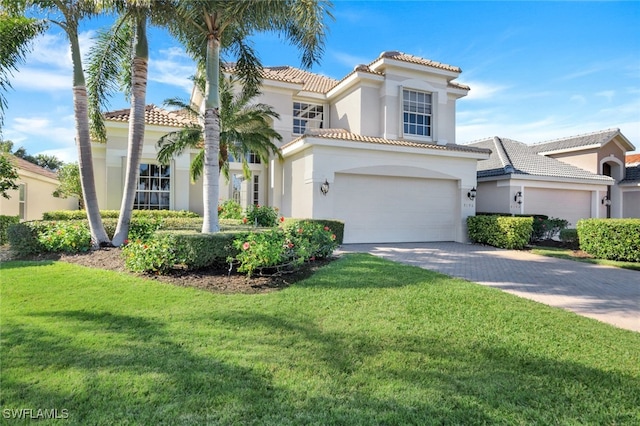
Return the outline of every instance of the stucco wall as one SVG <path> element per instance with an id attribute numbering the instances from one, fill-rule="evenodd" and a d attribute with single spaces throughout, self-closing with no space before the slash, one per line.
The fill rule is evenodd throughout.
<path id="1" fill-rule="evenodd" d="M 75 196 L 65 199 L 53 197 L 52 193 L 58 188 L 59 182 L 44 176 L 18 170 L 19 178 L 16 183 L 25 185 L 25 220 L 41 220 L 44 212 L 59 210 L 78 210 L 78 200 Z M 11 190 L 6 193 L 10 196 L 10 200 L 0 196 L 0 215 L 19 216 L 20 206 L 19 190 Z"/>
<path id="2" fill-rule="evenodd" d="M 591 217 L 591 191 L 585 191 L 552 189 L 532 188 L 525 189 L 524 204 L 524 214 L 544 214 L 550 217 L 564 219 L 569 222 L 569 227 L 575 228 L 577 220 Z"/>
<path id="3" fill-rule="evenodd" d="M 636 188 L 632 190 L 628 189 L 624 190 L 623 195 L 623 204 L 624 202 L 623 217 L 626 218 L 640 218 L 640 188 Z"/>

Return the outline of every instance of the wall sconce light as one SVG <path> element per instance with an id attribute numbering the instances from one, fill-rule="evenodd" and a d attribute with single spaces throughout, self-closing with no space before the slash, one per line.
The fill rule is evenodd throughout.
<path id="1" fill-rule="evenodd" d="M 521 205 L 523 202 L 523 195 L 521 191 L 519 191 L 515 193 L 514 200 L 517 204 Z"/>
<path id="2" fill-rule="evenodd" d="M 325 182 L 320 185 L 320 190 L 322 194 L 326 196 L 329 191 L 330 187 L 330 186 L 329 182 L 325 179 Z"/>
<path id="3" fill-rule="evenodd" d="M 468 198 L 473 201 L 474 200 L 475 200 L 477 193 L 477 191 L 475 187 L 473 187 L 467 194 Z"/>
<path id="4" fill-rule="evenodd" d="M 610 198 L 606 195 L 602 198 L 601 203 L 605 206 L 611 206 L 611 202 Z"/>

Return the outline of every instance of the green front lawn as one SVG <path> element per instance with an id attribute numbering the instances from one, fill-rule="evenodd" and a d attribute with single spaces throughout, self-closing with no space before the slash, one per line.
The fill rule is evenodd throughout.
<path id="1" fill-rule="evenodd" d="M 615 261 L 611 260 L 593 258 L 584 252 L 564 248 L 546 247 L 536 246 L 538 247 L 532 247 L 530 251 L 535 254 L 546 256 L 578 261 L 595 264 L 611 266 L 633 270 L 640 271 L 640 263 L 634 262 Z"/>
<path id="2" fill-rule="evenodd" d="M 221 295 L 63 263 L 7 262 L 0 269 L 1 384 L 0 408 L 3 415 L 20 408 L 68 410 L 68 424 L 297 424 L 439 424 L 640 424 L 640 335 L 472 283 L 362 254 L 352 254 L 321 269 L 313 277 L 282 291 L 256 295 Z"/>

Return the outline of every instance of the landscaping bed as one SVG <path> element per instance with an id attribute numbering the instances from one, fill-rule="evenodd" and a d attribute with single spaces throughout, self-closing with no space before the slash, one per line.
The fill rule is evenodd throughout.
<path id="1" fill-rule="evenodd" d="M 310 276 L 320 267 L 330 262 L 334 258 L 327 258 L 305 263 L 293 272 L 269 270 L 262 275 L 256 274 L 249 278 L 244 274 L 239 273 L 234 270 L 229 274 L 228 268 L 209 268 L 192 271 L 176 270 L 167 275 L 151 274 L 131 274 L 179 286 L 197 288 L 218 293 L 263 293 L 287 287 L 292 284 Z M 0 248 L 0 261 L 9 260 L 27 260 L 44 261 L 51 260 L 71 263 L 93 268 L 129 273 L 125 265 L 125 261 L 120 248 L 104 248 L 83 253 L 74 254 L 58 253 L 48 253 L 14 259 L 6 246 Z"/>

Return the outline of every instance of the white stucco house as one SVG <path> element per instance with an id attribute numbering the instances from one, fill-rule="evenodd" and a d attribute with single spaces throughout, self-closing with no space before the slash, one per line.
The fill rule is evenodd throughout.
<path id="1" fill-rule="evenodd" d="M 476 208 L 471 191 L 477 186 L 476 167 L 479 160 L 487 160 L 491 151 L 483 147 L 463 146 L 455 143 L 455 113 L 457 100 L 467 95 L 470 87 L 454 82 L 462 71 L 457 67 L 393 51 L 383 53 L 369 64 L 357 66 L 340 81 L 288 66 L 263 68 L 262 94 L 255 100 L 272 106 L 281 116 L 272 125 L 283 137 L 281 148 L 283 160 L 274 157 L 266 164 L 261 164 L 258 158 L 250 158 L 252 174 L 251 179 L 244 179 L 239 162 L 230 166 L 231 177 L 229 183 L 221 175 L 220 200 L 235 198 L 244 205 L 264 204 L 276 207 L 286 217 L 337 219 L 345 222 L 344 242 L 466 241 L 466 217 L 475 214 Z M 163 135 L 183 125 L 185 119 L 180 114 L 149 106 L 138 197 L 135 207 L 181 209 L 203 213 L 201 182 L 189 183 L 189 163 L 195 153 L 176 158 L 166 167 L 156 161 L 156 142 Z M 108 140 L 106 144 L 93 143 L 94 163 L 100 208 L 119 209 L 126 153 L 128 110 L 106 113 Z"/>
<path id="2" fill-rule="evenodd" d="M 639 186 L 637 180 L 625 165 L 625 153 L 636 149 L 618 129 L 609 129 L 596 132 L 528 145 L 508 138 L 498 137 L 472 142 L 468 146 L 491 149 L 491 158 L 478 162 L 477 212 L 489 213 L 540 214 L 565 219 L 573 226 L 582 218 L 615 218 L 640 216 L 640 204 L 637 197 Z"/>
<path id="3" fill-rule="evenodd" d="M 59 198 L 54 197 L 53 193 L 60 185 L 56 173 L 20 158 L 13 156 L 9 157 L 14 164 L 19 177 L 16 183 L 19 189 L 7 191 L 10 199 L 0 198 L 0 215 L 17 216 L 22 220 L 41 220 L 44 212 L 58 210 L 78 210 L 78 201 L 77 197 Z"/>

